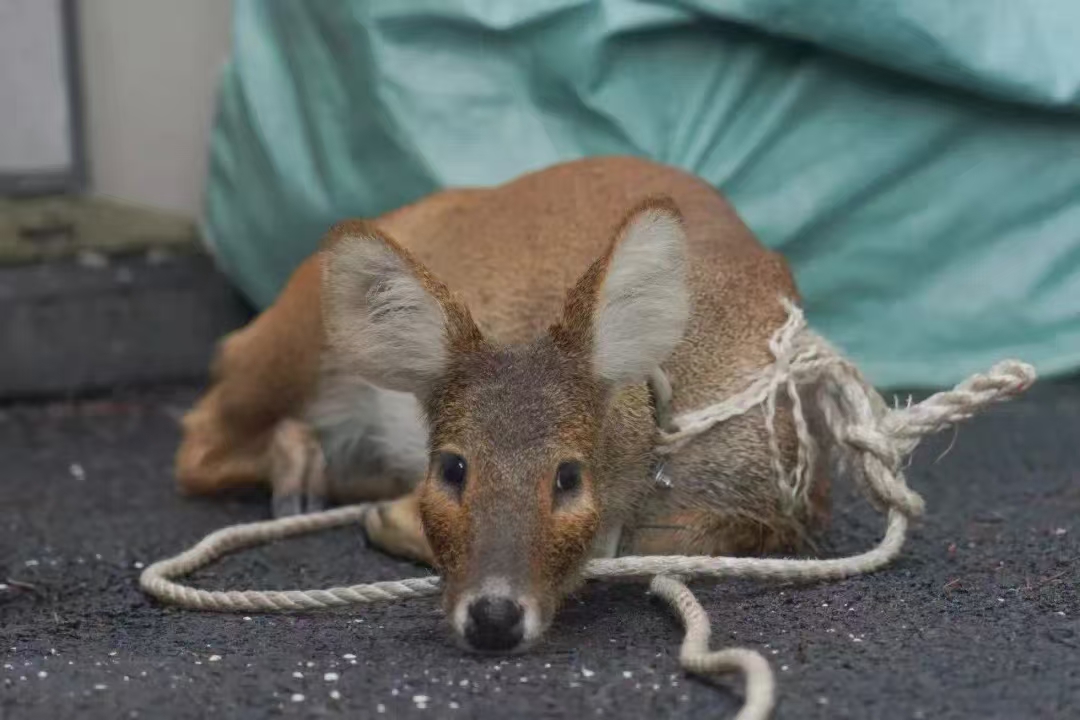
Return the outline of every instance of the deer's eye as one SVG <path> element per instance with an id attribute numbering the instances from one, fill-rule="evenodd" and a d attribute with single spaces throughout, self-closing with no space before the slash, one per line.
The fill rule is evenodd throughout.
<path id="1" fill-rule="evenodd" d="M 555 477 L 555 490 L 557 495 L 563 495 L 571 493 L 577 490 L 581 483 L 581 465 L 575 461 L 568 461 L 560 464 L 557 469 Z"/>
<path id="2" fill-rule="evenodd" d="M 438 473 L 442 481 L 452 488 L 460 492 L 465 483 L 467 472 L 467 465 L 465 459 L 459 455 L 449 452 L 441 452 L 436 460 Z"/>

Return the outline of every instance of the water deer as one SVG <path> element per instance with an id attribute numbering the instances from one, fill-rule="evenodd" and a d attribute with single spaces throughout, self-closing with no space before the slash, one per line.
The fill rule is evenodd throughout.
<path id="1" fill-rule="evenodd" d="M 736 393 L 771 359 L 767 340 L 786 318 L 780 297 L 797 298 L 793 278 L 781 257 L 763 248 L 716 190 L 687 172 L 632 158 L 595 158 L 560 164 L 493 188 L 443 191 L 369 222 L 354 219 L 336 224 L 269 309 L 220 344 L 207 392 L 187 415 L 175 470 L 182 490 L 202 493 L 244 483 L 269 483 L 277 515 L 317 510 L 328 503 L 378 501 L 364 523 L 370 541 L 391 553 L 432 564 L 444 580 L 444 606 L 456 636 L 476 651 L 512 651 L 526 648 L 543 634 L 588 558 L 621 554 L 738 554 L 796 550 L 823 516 L 826 485 L 820 482 L 804 508 L 782 503 L 760 411 L 715 426 L 662 463 L 656 455 L 657 407 L 647 379 L 661 366 L 671 383 L 671 412 L 691 411 Z M 796 446 L 790 415 L 781 407 L 776 426 L 783 461 L 791 463 Z"/>

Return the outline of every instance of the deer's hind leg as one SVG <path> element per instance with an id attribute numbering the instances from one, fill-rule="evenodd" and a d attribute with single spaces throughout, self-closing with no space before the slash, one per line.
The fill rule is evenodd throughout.
<path id="1" fill-rule="evenodd" d="M 211 369 L 211 386 L 182 420 L 182 439 L 175 458 L 175 477 L 181 490 L 190 494 L 208 494 L 238 486 L 271 484 L 275 475 L 289 475 L 298 478 L 313 475 L 302 456 L 310 453 L 310 445 L 298 421 L 316 386 L 323 338 L 319 297 L 319 257 L 309 258 L 294 274 L 278 301 L 245 327 L 227 336 L 219 345 Z"/>

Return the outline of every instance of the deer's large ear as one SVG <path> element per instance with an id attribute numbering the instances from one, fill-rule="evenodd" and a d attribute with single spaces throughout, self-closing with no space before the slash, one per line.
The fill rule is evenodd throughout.
<path id="1" fill-rule="evenodd" d="M 365 221 L 347 221 L 331 229 L 322 251 L 322 314 L 330 354 L 337 365 L 355 372 L 370 382 L 381 387 L 423 395 L 445 374 L 452 352 L 472 346 L 483 340 L 466 308 L 452 297 L 448 289 L 397 243 Z"/>
<path id="2" fill-rule="evenodd" d="M 666 359 L 683 336 L 690 311 L 686 274 L 686 239 L 680 213 L 669 199 L 647 201 L 630 213 L 617 231 L 609 251 L 586 272 L 568 296 L 563 321 L 556 333 L 590 354 L 595 374 L 612 383 L 622 384 L 642 381 Z"/>

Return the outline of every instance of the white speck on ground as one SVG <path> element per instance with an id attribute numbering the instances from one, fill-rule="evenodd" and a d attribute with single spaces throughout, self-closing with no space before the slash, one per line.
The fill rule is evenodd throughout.
<path id="1" fill-rule="evenodd" d="M 339 678 L 339 674 L 335 672 L 328 672 L 324 674 L 324 680 L 327 682 L 336 682 Z"/>
<path id="2" fill-rule="evenodd" d="M 38 678 L 45 679 L 48 675 L 47 671 L 42 670 L 37 673 Z"/>
<path id="3" fill-rule="evenodd" d="M 589 678 L 595 676 L 595 672 L 583 667 L 581 670 L 582 677 Z"/>
<path id="4" fill-rule="evenodd" d="M 347 660 L 351 660 L 356 659 L 356 655 L 355 655 L 351 653 L 347 653 L 342 656 L 342 658 Z"/>
<path id="5" fill-rule="evenodd" d="M 108 653 L 109 656 L 112 657 L 116 656 L 118 653 L 118 651 L 115 651 L 115 650 Z"/>
<path id="6" fill-rule="evenodd" d="M 137 569 L 143 569 L 145 564 L 139 561 L 137 561 L 133 563 L 134 568 Z"/>
<path id="7" fill-rule="evenodd" d="M 220 655 L 211 655 L 208 659 L 209 662 L 218 662 L 222 659 Z"/>
<path id="8" fill-rule="evenodd" d="M 313 661 L 309 661 L 306 663 L 306 667 L 311 668 L 315 667 L 315 663 Z"/>
<path id="9" fill-rule="evenodd" d="M 35 559 L 30 559 L 32 560 L 28 560 L 24 563 L 26 567 L 35 567 L 39 565 L 39 561 Z"/>
<path id="10" fill-rule="evenodd" d="M 291 676 L 298 679 L 302 679 L 304 676 L 302 672 L 298 671 L 294 671 Z"/>
<path id="11" fill-rule="evenodd" d="M 305 701 L 305 696 L 300 693 L 295 693 L 291 695 L 290 700 L 295 703 L 299 703 Z"/>
<path id="12" fill-rule="evenodd" d="M 817 703 L 822 706 L 830 704 L 828 698 L 824 696 L 821 696 L 817 698 Z"/>
<path id="13" fill-rule="evenodd" d="M 331 699 L 335 700 L 339 700 L 341 697 L 341 693 L 337 690 L 336 689 L 331 691 L 329 695 L 330 695 Z"/>
<path id="14" fill-rule="evenodd" d="M 243 620 L 248 622 L 252 621 L 252 618 L 249 616 L 245 616 L 244 615 Z"/>
<path id="15" fill-rule="evenodd" d="M 448 704 L 449 708 L 452 709 L 456 710 L 460 707 L 458 703 L 451 700 Z"/>
<path id="16" fill-rule="evenodd" d="M 1066 528 L 1062 527 L 1054 528 L 1053 534 L 1056 536 L 1062 536 L 1068 533 Z"/>
<path id="17" fill-rule="evenodd" d="M 0 583 L 0 591 L 5 591 L 9 589 L 9 585 L 4 583 Z"/>
<path id="18" fill-rule="evenodd" d="M 377 713 L 381 714 L 385 713 L 386 709 L 385 705 L 380 703 L 376 705 L 376 709 Z"/>
<path id="19" fill-rule="evenodd" d="M 107 690 L 107 685 L 99 683 L 99 684 L 94 684 L 93 689 L 97 691 L 102 691 Z"/>
<path id="20" fill-rule="evenodd" d="M 107 256 L 99 252 L 92 250 L 80 250 L 76 256 L 76 260 L 77 264 L 83 267 L 93 269 L 101 269 L 109 266 L 110 262 Z"/>
<path id="21" fill-rule="evenodd" d="M 781 667 L 781 671 L 785 671 L 785 672 L 789 670 L 789 666 L 787 665 L 782 665 Z"/>
<path id="22" fill-rule="evenodd" d="M 628 679 L 633 677 L 632 676 L 632 672 L 627 670 L 622 673 L 623 677 Z"/>

